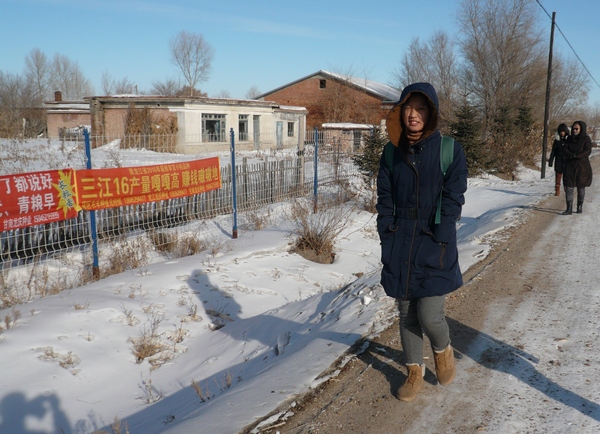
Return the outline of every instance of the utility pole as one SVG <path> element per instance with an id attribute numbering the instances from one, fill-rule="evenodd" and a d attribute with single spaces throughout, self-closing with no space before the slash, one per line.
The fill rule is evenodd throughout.
<path id="1" fill-rule="evenodd" d="M 551 84 L 552 64 L 553 48 L 554 34 L 556 12 L 552 12 L 552 20 L 550 41 L 549 56 L 547 78 L 546 94 L 544 119 L 543 134 L 543 139 L 541 178 L 544 179 L 545 177 L 548 130 L 550 102 Z"/>

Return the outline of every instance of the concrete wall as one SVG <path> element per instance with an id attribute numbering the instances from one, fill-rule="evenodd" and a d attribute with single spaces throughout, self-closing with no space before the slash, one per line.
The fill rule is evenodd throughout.
<path id="1" fill-rule="evenodd" d="M 304 134 L 306 110 L 299 108 L 281 108 L 269 102 L 260 102 L 248 100 L 225 100 L 201 98 L 155 98 L 149 97 L 127 98 L 93 97 L 90 101 L 92 136 L 99 135 L 118 138 L 125 134 L 125 122 L 129 104 L 134 104 L 136 108 L 148 107 L 154 119 L 158 117 L 176 116 L 177 139 L 173 150 L 178 153 L 197 153 L 230 149 L 230 131 L 233 127 L 237 149 L 256 149 L 298 146 Z M 204 137 L 202 128 L 203 114 L 221 114 L 225 116 L 225 132 L 221 141 L 209 141 Z M 239 129 L 239 115 L 247 115 L 248 134 L 246 140 L 240 140 Z M 294 137 L 288 137 L 288 122 L 294 122 Z M 277 122 L 282 122 L 282 133 L 278 142 L 277 135 Z M 255 131 L 254 116 L 258 119 L 259 131 Z"/>

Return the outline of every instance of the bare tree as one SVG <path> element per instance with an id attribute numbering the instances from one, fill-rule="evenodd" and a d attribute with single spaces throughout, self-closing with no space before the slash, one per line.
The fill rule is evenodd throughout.
<path id="1" fill-rule="evenodd" d="M 101 84 L 104 95 L 112 95 L 133 94 L 137 94 L 137 86 L 126 77 L 120 80 L 114 79 L 108 71 L 104 71 L 101 78 Z"/>
<path id="2" fill-rule="evenodd" d="M 535 4 L 527 0 L 463 0 L 458 14 L 463 37 L 460 43 L 465 63 L 464 67 L 470 69 L 472 73 L 471 89 L 484 113 L 484 128 L 488 133 L 493 126 L 493 121 L 500 110 L 508 109 L 512 116 L 520 106 L 532 107 L 537 110 L 535 118 L 540 121 L 541 110 L 537 107 L 543 107 L 543 96 L 545 92 L 545 79 L 546 51 L 543 45 L 540 30 L 536 28 L 536 13 Z"/>
<path id="3" fill-rule="evenodd" d="M 92 84 L 83 74 L 77 63 L 72 61 L 64 55 L 56 54 L 53 59 L 52 66 L 51 87 L 56 91 L 61 91 L 65 100 L 81 100 L 83 97 L 92 95 L 94 93 Z"/>
<path id="4" fill-rule="evenodd" d="M 25 74 L 27 81 L 35 88 L 35 96 L 37 104 L 41 105 L 44 100 L 50 99 L 51 95 L 50 83 L 51 75 L 51 65 L 45 53 L 43 53 L 39 48 L 35 48 L 26 56 L 25 61 L 26 67 Z"/>
<path id="5" fill-rule="evenodd" d="M 206 81 L 209 75 L 212 61 L 214 54 L 214 49 L 204 38 L 202 34 L 198 34 L 182 31 L 169 41 L 169 45 L 171 56 L 171 62 L 179 68 L 190 91 L 190 96 L 193 96 L 193 90 L 198 83 Z"/>
<path id="6" fill-rule="evenodd" d="M 453 104 L 456 100 L 458 80 L 458 71 L 454 45 L 446 33 L 437 31 L 426 43 L 422 43 L 418 37 L 412 40 L 407 51 L 402 58 L 400 67 L 391 73 L 399 90 L 414 82 L 429 82 L 435 87 L 438 94 L 440 110 L 443 117 L 451 117 Z"/>
<path id="7" fill-rule="evenodd" d="M 256 85 L 252 85 L 246 93 L 245 96 L 246 99 L 253 99 L 260 95 L 261 93 L 257 86 Z"/>
<path id="8" fill-rule="evenodd" d="M 229 99 L 231 98 L 231 95 L 229 91 L 225 90 L 220 90 L 216 95 L 215 93 L 214 98 L 218 98 Z"/>
<path id="9" fill-rule="evenodd" d="M 24 76 L 16 74 L 4 73 L 0 70 L 0 135 L 4 137 L 16 137 L 23 133 L 23 124 L 22 119 L 27 118 L 27 110 L 35 107 L 36 91 Z"/>
<path id="10" fill-rule="evenodd" d="M 152 88 L 150 93 L 154 95 L 171 96 L 176 96 L 181 88 L 181 84 L 178 80 L 172 79 L 168 79 L 164 81 L 154 81 L 152 84 Z"/>
<path id="11" fill-rule="evenodd" d="M 552 82 L 550 100 L 550 121 L 557 126 L 566 119 L 572 118 L 577 112 L 581 110 L 584 103 L 587 99 L 589 90 L 589 77 L 581 64 L 577 61 L 573 59 L 567 59 L 559 54 L 553 56 Z"/>

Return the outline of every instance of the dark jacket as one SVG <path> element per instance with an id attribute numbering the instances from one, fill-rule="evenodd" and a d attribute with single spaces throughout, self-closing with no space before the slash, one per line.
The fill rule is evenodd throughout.
<path id="1" fill-rule="evenodd" d="M 462 276 L 458 261 L 456 223 L 461 214 L 466 189 L 468 173 L 464 151 L 459 143 L 455 141 L 453 161 L 444 178 L 440 166 L 440 154 L 441 136 L 437 126 L 438 100 L 434 89 L 429 83 L 414 83 L 403 90 L 400 101 L 390 113 L 387 122 L 389 139 L 396 145 L 392 172 L 388 168 L 383 154 L 381 159 L 377 182 L 378 193 L 377 212 L 377 224 L 382 250 L 382 261 L 381 284 L 389 296 L 402 299 L 415 298 L 446 294 L 459 288 L 462 284 Z M 433 121 L 433 130 L 423 139 L 409 146 L 400 121 L 400 107 L 408 98 L 411 92 L 420 92 L 426 95 L 433 110 L 429 118 Z M 441 191 L 442 195 L 441 224 L 434 224 L 436 208 Z M 431 126 L 428 122 L 425 132 Z"/>
<path id="2" fill-rule="evenodd" d="M 563 171 L 564 160 L 562 156 L 562 151 L 566 144 L 569 134 L 568 128 L 566 124 L 562 123 L 557 127 L 558 139 L 554 140 L 551 152 L 549 157 L 548 164 L 551 168 L 554 163 L 554 169 L 556 173 L 562 173 Z M 563 131 L 566 133 L 564 137 L 559 134 Z"/>
<path id="3" fill-rule="evenodd" d="M 587 128 L 585 122 L 581 121 L 577 121 L 573 124 L 579 124 L 581 130 L 579 135 L 571 135 L 568 139 L 563 154 L 564 161 L 563 180 L 564 187 L 579 188 L 589 187 L 592 182 L 592 170 L 589 157 L 591 153 L 592 143 L 590 138 L 587 134 Z"/>

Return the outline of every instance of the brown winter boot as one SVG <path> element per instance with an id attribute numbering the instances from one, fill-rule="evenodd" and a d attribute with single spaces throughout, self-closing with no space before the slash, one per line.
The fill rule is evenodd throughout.
<path id="1" fill-rule="evenodd" d="M 424 382 L 423 378 L 425 374 L 425 365 L 413 364 L 407 364 L 408 377 L 403 385 L 398 389 L 397 396 L 398 399 L 404 401 L 411 401 L 415 399 Z"/>
<path id="2" fill-rule="evenodd" d="M 444 386 L 450 384 L 453 380 L 455 376 L 456 371 L 455 366 L 454 353 L 451 345 L 448 345 L 442 352 L 434 351 L 434 356 L 436 372 L 436 375 L 439 383 Z"/>
<path id="3" fill-rule="evenodd" d="M 555 196 L 560 196 L 561 182 L 562 177 L 562 173 L 556 173 L 555 178 Z"/>

